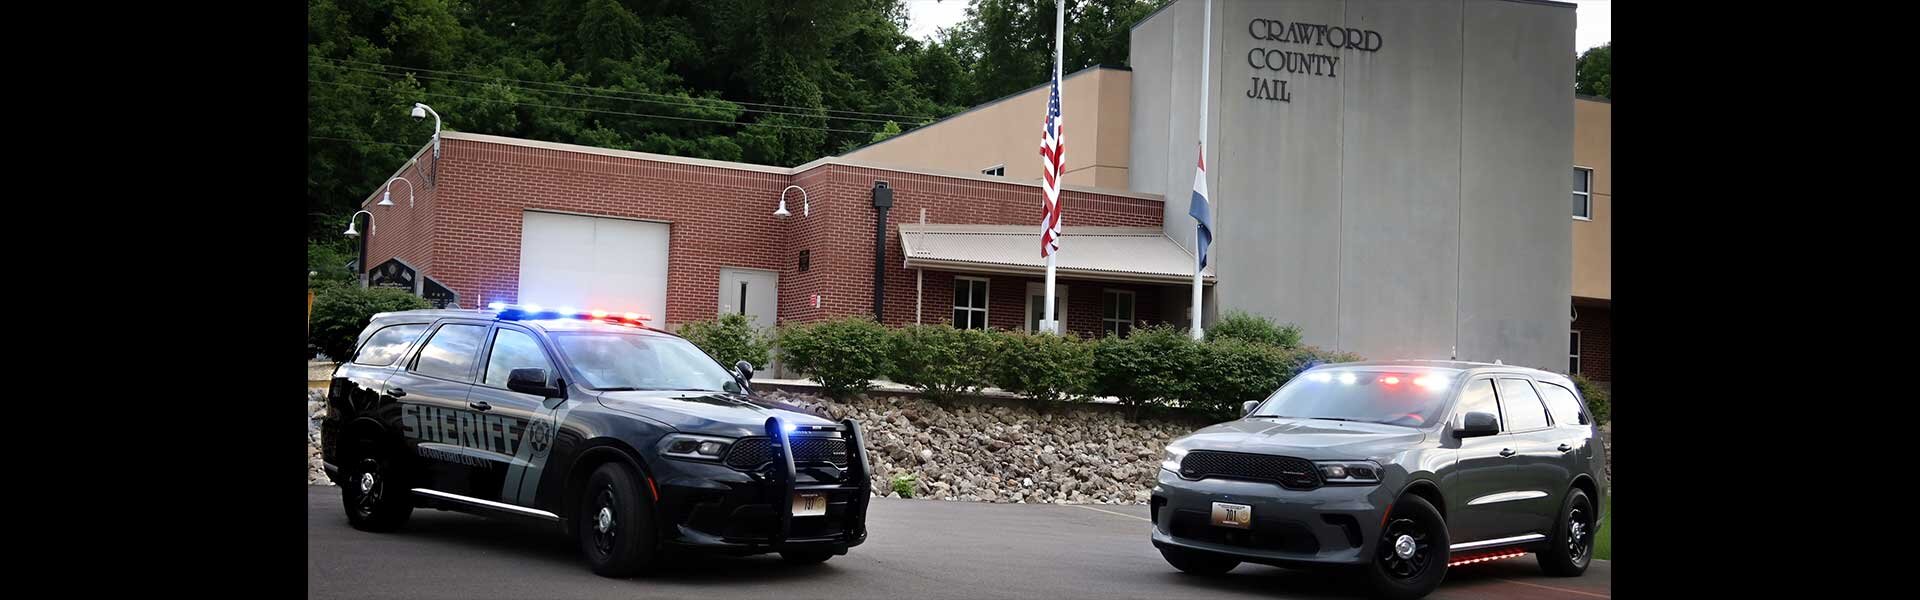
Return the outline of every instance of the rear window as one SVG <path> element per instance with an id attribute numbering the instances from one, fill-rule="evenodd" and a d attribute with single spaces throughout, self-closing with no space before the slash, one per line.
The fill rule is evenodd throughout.
<path id="1" fill-rule="evenodd" d="M 1351 368 L 1314 369 L 1294 378 L 1261 404 L 1249 417 L 1308 418 L 1367 422 L 1414 427 L 1421 427 L 1434 422 L 1446 402 L 1452 382 L 1450 372 L 1412 369 Z"/>
<path id="2" fill-rule="evenodd" d="M 1538 395 L 1527 381 L 1518 379 L 1500 379 L 1498 389 L 1501 403 L 1510 431 L 1525 431 L 1547 427 L 1548 423 L 1546 411 Z"/>
<path id="3" fill-rule="evenodd" d="M 1540 388 L 1556 424 L 1563 425 L 1576 424 L 1588 424 L 1587 420 L 1579 405 L 1579 401 L 1573 392 L 1556 384 L 1541 382 Z"/>
<path id="4" fill-rule="evenodd" d="M 412 343 L 426 327 L 425 323 L 389 326 L 378 330 L 370 337 L 351 361 L 355 364 L 374 366 L 384 366 L 392 364 L 395 359 L 405 353 Z"/>

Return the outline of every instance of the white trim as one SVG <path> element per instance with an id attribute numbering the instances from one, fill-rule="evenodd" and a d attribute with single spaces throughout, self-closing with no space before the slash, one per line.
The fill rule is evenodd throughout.
<path id="1" fill-rule="evenodd" d="M 1114 288 L 1102 288 L 1102 306 L 1101 315 L 1102 327 L 1101 334 L 1104 338 L 1107 323 L 1125 323 L 1130 329 L 1137 320 L 1137 306 L 1138 300 L 1136 291 Z M 1123 294 L 1133 297 L 1133 301 L 1129 305 L 1129 315 L 1124 319 L 1106 317 L 1106 298 L 1108 293 Z"/>
<path id="2" fill-rule="evenodd" d="M 1516 544 L 1544 540 L 1547 536 L 1537 533 L 1530 533 L 1525 535 L 1456 544 L 1450 545 L 1450 551 L 1466 550 L 1510 544 Z"/>
<path id="3" fill-rule="evenodd" d="M 1580 348 L 1579 342 L 1584 340 L 1580 339 L 1582 334 L 1581 330 L 1573 329 L 1569 330 L 1570 334 L 1574 338 L 1569 340 L 1572 352 L 1567 356 L 1570 360 L 1579 360 L 1582 356 L 1579 352 Z M 1573 368 L 1569 374 L 1574 375 L 1580 374 L 1579 368 Z"/>
<path id="4" fill-rule="evenodd" d="M 1577 215 L 1572 215 L 1572 219 L 1584 221 L 1592 221 L 1594 212 L 1594 168 L 1577 165 L 1573 165 L 1573 169 L 1585 171 L 1587 191 L 1571 191 L 1572 194 L 1585 196 L 1586 216 Z"/>
<path id="5" fill-rule="evenodd" d="M 418 494 L 475 505 L 503 510 L 558 521 L 559 517 L 554 513 L 486 500 L 453 494 L 425 488 L 413 488 L 411 492 Z"/>
<path id="6" fill-rule="evenodd" d="M 954 278 L 956 290 L 960 281 L 977 281 L 985 284 L 986 290 L 984 295 L 985 305 L 980 307 L 963 306 L 954 303 L 951 310 L 963 310 L 978 311 L 981 315 L 983 330 L 991 327 L 990 315 L 991 295 L 991 279 L 984 277 L 976 277 L 956 275 Z M 969 288 L 968 300 L 971 304 L 971 293 Z M 950 310 L 949 319 L 952 319 Z"/>
<path id="7" fill-rule="evenodd" d="M 1035 296 L 1044 296 L 1045 284 L 1040 282 L 1026 282 L 1026 293 L 1022 300 L 1023 310 L 1022 330 L 1030 333 L 1036 330 L 1029 325 L 1035 322 L 1031 300 Z M 1063 283 L 1055 283 L 1055 289 L 1059 306 L 1056 310 L 1056 315 L 1063 323 L 1067 321 L 1066 310 L 1070 305 L 1068 301 L 1068 285 Z"/>
<path id="8" fill-rule="evenodd" d="M 1510 491 L 1491 494 L 1472 499 L 1468 502 L 1469 506 L 1513 501 L 1546 497 L 1549 493 L 1539 490 L 1526 490 L 1522 491 Z"/>
<path id="9" fill-rule="evenodd" d="M 543 208 L 524 208 L 522 212 L 532 212 L 583 217 L 599 218 L 672 225 L 674 221 L 657 219 L 641 218 L 594 213 L 580 212 Z"/>

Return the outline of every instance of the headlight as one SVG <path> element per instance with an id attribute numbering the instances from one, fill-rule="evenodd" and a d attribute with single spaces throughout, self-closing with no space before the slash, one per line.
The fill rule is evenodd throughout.
<path id="1" fill-rule="evenodd" d="M 722 457 L 733 440 L 727 438 L 681 434 L 673 434 L 666 437 L 661 444 L 661 451 L 664 455 L 677 458 L 710 461 L 717 461 Z"/>
<path id="2" fill-rule="evenodd" d="M 1181 465 L 1180 464 L 1188 450 L 1185 448 L 1169 446 L 1165 450 L 1161 467 L 1166 470 L 1176 473 L 1180 472 Z"/>
<path id="3" fill-rule="evenodd" d="M 1324 481 L 1328 484 L 1376 484 L 1380 482 L 1381 467 L 1372 461 L 1315 461 Z"/>

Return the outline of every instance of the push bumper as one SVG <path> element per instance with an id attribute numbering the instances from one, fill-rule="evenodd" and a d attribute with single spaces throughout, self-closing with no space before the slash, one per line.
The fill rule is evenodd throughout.
<path id="1" fill-rule="evenodd" d="M 848 467 L 843 469 L 826 466 L 795 466 L 779 424 L 770 418 L 768 437 L 776 441 L 776 461 L 760 471 L 745 472 L 722 465 L 676 461 L 658 473 L 660 532 L 667 545 L 731 554 L 753 554 L 784 550 L 823 549 L 839 554 L 866 541 L 865 517 L 871 491 L 868 462 L 858 424 L 849 419 L 842 422 L 841 434 L 849 445 Z M 795 494 L 820 494 L 826 503 L 825 515 L 793 516 Z"/>
<path id="2" fill-rule="evenodd" d="M 1188 480 L 1163 469 L 1150 499 L 1154 546 L 1227 555 L 1248 562 L 1287 567 L 1364 564 L 1370 561 L 1386 517 L 1394 499 L 1387 485 L 1349 486 L 1325 486 L 1309 491 L 1288 490 L 1275 483 L 1222 479 Z M 1247 530 L 1213 524 L 1211 517 L 1214 501 L 1251 506 L 1252 522 Z"/>

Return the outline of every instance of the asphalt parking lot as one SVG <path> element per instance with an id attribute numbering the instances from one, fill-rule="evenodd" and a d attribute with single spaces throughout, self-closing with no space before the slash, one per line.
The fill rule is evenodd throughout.
<path id="1" fill-rule="evenodd" d="M 309 488 L 308 590 L 312 598 L 614 598 L 618 597 L 834 599 L 1035 598 L 1360 598 L 1351 581 L 1317 573 L 1245 564 L 1220 578 L 1190 577 L 1168 566 L 1149 542 L 1146 506 L 1062 506 L 875 499 L 870 509 L 868 542 L 820 566 L 791 566 L 774 555 L 682 561 L 671 571 L 644 578 L 613 580 L 590 573 L 572 541 L 549 529 L 421 508 L 400 533 L 363 533 L 347 526 L 337 487 Z M 1547 577 L 1530 556 L 1454 568 L 1432 599 L 1588 599 L 1611 597 L 1610 561 L 1598 561 L 1580 578 Z"/>

